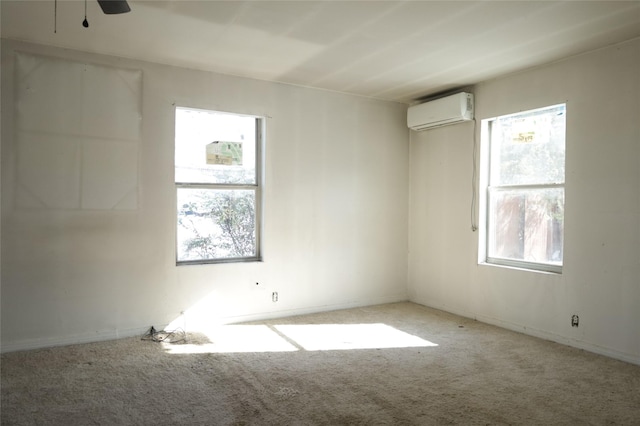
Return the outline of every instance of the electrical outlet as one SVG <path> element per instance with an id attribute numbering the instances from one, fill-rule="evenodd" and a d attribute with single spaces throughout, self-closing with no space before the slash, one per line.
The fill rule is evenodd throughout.
<path id="1" fill-rule="evenodd" d="M 272 300 L 273 302 L 277 302 L 278 300 L 278 292 L 273 292 L 272 295 Z"/>
<path id="2" fill-rule="evenodd" d="M 571 318 L 571 326 L 574 327 L 578 327 L 579 325 L 579 316 L 574 314 Z"/>

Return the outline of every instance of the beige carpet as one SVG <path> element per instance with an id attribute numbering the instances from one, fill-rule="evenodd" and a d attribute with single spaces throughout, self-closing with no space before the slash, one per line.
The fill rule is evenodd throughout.
<path id="1" fill-rule="evenodd" d="M 640 425 L 640 367 L 508 331 L 410 303 L 401 303 L 214 328 L 205 334 L 187 333 L 188 342 L 172 344 L 144 341 L 139 338 L 5 354 L 1 358 L 1 419 L 3 425 L 436 425 L 447 424 L 480 425 L 522 424 L 527 425 Z"/>

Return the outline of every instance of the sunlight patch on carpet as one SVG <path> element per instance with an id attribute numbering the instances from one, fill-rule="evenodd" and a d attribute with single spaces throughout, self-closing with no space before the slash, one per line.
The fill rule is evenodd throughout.
<path id="1" fill-rule="evenodd" d="M 308 351 L 337 350 L 364 349 L 374 349 L 420 347 L 431 347 L 439 345 L 381 323 L 372 324 L 319 324 L 297 325 L 278 325 L 274 327 L 290 339 L 294 341 Z"/>
<path id="2" fill-rule="evenodd" d="M 345 350 L 368 349 L 380 349 L 439 346 L 437 344 L 381 323 L 371 324 L 343 324 L 267 325 L 222 325 L 214 327 L 200 333 L 205 339 L 192 338 L 181 344 L 161 343 L 167 352 L 173 354 L 222 353 L 275 352 Z"/>
<path id="3" fill-rule="evenodd" d="M 299 350 L 267 325 L 221 325 L 202 332 L 207 336 L 209 342 L 200 344 L 189 342 L 185 344 L 162 344 L 168 353 L 177 354 L 210 353 L 235 353 L 258 352 L 289 352 Z"/>

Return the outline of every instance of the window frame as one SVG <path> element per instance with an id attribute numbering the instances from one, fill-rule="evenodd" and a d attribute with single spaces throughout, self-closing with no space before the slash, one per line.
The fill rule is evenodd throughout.
<path id="1" fill-rule="evenodd" d="M 566 117 L 568 104 L 564 102 L 493 117 L 482 120 L 481 137 L 483 144 L 481 155 L 481 186 L 484 190 L 481 207 L 481 222 L 485 225 L 481 227 L 480 238 L 479 263 L 484 264 L 508 267 L 537 272 L 543 272 L 561 274 L 563 269 L 564 261 L 564 252 L 562 260 L 558 263 L 539 262 L 506 258 L 497 256 L 490 256 L 493 230 L 492 223 L 496 216 L 492 214 L 493 197 L 500 192 L 507 191 L 521 190 L 523 195 L 528 191 L 562 189 L 563 205 L 563 211 L 566 205 L 566 152 L 567 130 Z M 553 109 L 564 106 L 565 122 L 564 148 L 565 160 L 565 167 L 564 178 L 562 182 L 545 183 L 509 184 L 492 184 L 492 171 L 495 166 L 492 162 L 495 142 L 491 129 L 497 120 L 512 117 Z M 562 245 L 564 250 L 565 233 L 563 226 L 562 237 Z M 563 213 L 563 222 L 566 214 Z"/>
<path id="2" fill-rule="evenodd" d="M 176 164 L 174 159 L 174 180 L 175 190 L 174 194 L 175 220 L 175 242 L 174 246 L 176 266 L 215 264 L 250 262 L 262 262 L 262 258 L 263 188 L 263 164 L 264 160 L 263 153 L 265 138 L 266 122 L 265 117 L 226 111 L 180 106 L 175 106 L 174 113 L 174 125 L 177 109 L 184 109 L 255 118 L 255 176 L 253 184 L 243 183 L 238 184 L 230 183 L 208 183 L 186 182 L 176 182 L 175 175 Z M 179 189 L 197 189 L 218 191 L 223 190 L 251 190 L 254 194 L 254 217 L 255 255 L 251 256 L 188 260 L 179 260 L 178 221 L 179 210 L 177 205 Z M 176 142 L 174 136 L 174 156 Z"/>

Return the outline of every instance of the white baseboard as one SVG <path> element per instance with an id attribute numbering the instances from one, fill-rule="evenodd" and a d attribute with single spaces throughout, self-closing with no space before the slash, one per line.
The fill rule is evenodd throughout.
<path id="1" fill-rule="evenodd" d="M 391 303 L 404 302 L 408 301 L 406 295 L 397 295 L 389 297 L 368 299 L 364 301 L 353 301 L 336 304 L 307 306 L 303 308 L 287 309 L 275 311 L 244 315 L 224 317 L 219 319 L 223 323 L 230 324 L 251 321 L 255 321 L 286 317 L 324 312 L 370 306 Z"/>
<path id="2" fill-rule="evenodd" d="M 101 332 L 87 333 L 65 336 L 20 340 L 12 342 L 1 342 L 0 347 L 0 353 L 4 353 L 78 344 L 97 342 L 137 336 L 141 336 L 149 330 L 149 325 L 141 327 L 136 327 L 124 330 L 109 330 Z M 406 301 L 406 294 L 393 296 L 334 304 L 313 306 L 244 315 L 216 318 L 220 323 L 227 324 L 276 318 L 353 308 Z M 156 328 L 160 330 L 167 324 L 155 324 Z"/>
<path id="3" fill-rule="evenodd" d="M 73 335 L 69 336 L 49 337 L 34 339 L 28 339 L 11 342 L 3 342 L 0 346 L 0 352 L 4 353 L 30 350 L 53 347 L 113 340 L 136 336 L 141 336 L 149 330 L 149 326 L 122 330 L 111 330 L 100 332 Z"/>
<path id="4" fill-rule="evenodd" d="M 640 365 L 640 356 L 621 352 L 595 344 L 572 338 L 518 324 L 482 315 L 476 315 L 472 313 L 457 309 L 444 306 L 435 306 L 419 302 L 411 301 L 429 307 L 447 312 L 467 318 L 475 319 L 475 320 L 502 328 L 528 335 L 542 339 L 551 341 L 573 347 L 626 362 L 633 364 Z"/>

